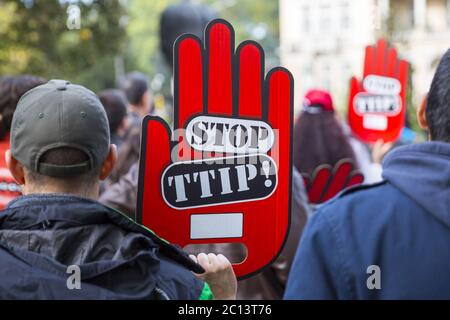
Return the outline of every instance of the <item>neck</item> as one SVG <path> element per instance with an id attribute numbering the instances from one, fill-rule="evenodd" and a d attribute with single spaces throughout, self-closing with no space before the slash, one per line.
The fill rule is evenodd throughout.
<path id="1" fill-rule="evenodd" d="M 86 187 L 70 187 L 59 185 L 48 185 L 48 184 L 44 186 L 25 184 L 22 187 L 22 195 L 39 194 L 70 194 L 76 196 L 90 199 L 97 200 L 99 195 L 99 186 L 97 182 L 96 186 Z"/>

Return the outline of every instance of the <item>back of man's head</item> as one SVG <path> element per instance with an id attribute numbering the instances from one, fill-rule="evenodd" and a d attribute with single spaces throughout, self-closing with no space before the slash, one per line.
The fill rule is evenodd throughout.
<path id="1" fill-rule="evenodd" d="M 135 106 L 142 104 L 143 97 L 149 89 L 149 82 L 147 77 L 143 73 L 135 71 L 128 74 L 125 78 L 121 86 L 121 88 L 124 92 L 129 103 Z"/>
<path id="2" fill-rule="evenodd" d="M 426 119 L 427 121 L 431 139 L 437 141 L 450 142 L 450 50 L 448 50 L 441 60 L 433 79 L 427 99 L 426 112 Z"/>
<path id="3" fill-rule="evenodd" d="M 95 94 L 89 90 L 79 85 L 73 85 L 64 80 L 52 80 L 46 84 L 37 87 L 29 91 L 20 99 L 12 121 L 10 142 L 11 146 L 8 163 L 10 171 L 19 183 L 24 184 L 24 193 L 74 193 L 80 195 L 93 195 L 103 172 L 106 160 L 110 157 L 111 151 L 108 120 L 104 108 Z"/>

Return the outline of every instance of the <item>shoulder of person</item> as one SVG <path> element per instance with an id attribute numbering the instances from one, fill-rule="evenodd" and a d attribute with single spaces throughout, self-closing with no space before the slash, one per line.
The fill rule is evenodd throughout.
<path id="1" fill-rule="evenodd" d="M 177 245 L 172 244 L 160 237 L 150 229 L 142 225 L 137 223 L 116 209 L 108 208 L 109 216 L 113 222 L 126 230 L 144 235 L 151 240 L 157 249 L 160 268 L 157 277 L 159 279 L 158 284 L 163 293 L 167 293 L 169 299 L 207 299 L 211 298 L 208 294 L 209 287 L 202 281 L 196 278 L 192 272 L 199 273 L 205 272 L 202 267 L 193 261 L 183 249 Z"/>
<path id="2" fill-rule="evenodd" d="M 379 182 L 368 184 L 363 184 L 347 188 L 342 191 L 333 198 L 325 203 L 319 206 L 317 209 L 327 207 L 333 205 L 337 202 L 347 201 L 349 198 L 358 197 L 362 196 L 363 197 L 370 193 L 381 191 L 383 187 L 389 183 L 384 180 Z"/>
<path id="3" fill-rule="evenodd" d="M 383 197 L 389 197 L 389 193 L 385 188 L 389 186 L 388 181 L 382 181 L 377 183 L 354 186 L 344 190 L 332 199 L 316 207 L 316 214 L 323 212 L 329 217 L 334 217 L 336 218 L 346 216 L 354 213 L 368 212 L 375 210 Z"/>
<path id="4" fill-rule="evenodd" d="M 380 187 L 385 186 L 387 183 L 386 179 L 375 183 L 366 184 L 363 184 L 351 187 L 348 188 L 343 190 L 337 197 L 337 199 L 346 197 L 365 191 L 371 190 L 371 191 L 380 189 Z"/>

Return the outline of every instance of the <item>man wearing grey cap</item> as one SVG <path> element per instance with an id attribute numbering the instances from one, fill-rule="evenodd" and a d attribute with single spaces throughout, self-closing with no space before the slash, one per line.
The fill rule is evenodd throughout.
<path id="1" fill-rule="evenodd" d="M 9 276 L 0 278 L 0 298 L 15 299 L 206 299 L 214 297 L 221 299 L 234 298 L 236 291 L 236 280 L 230 264 L 223 256 L 201 254 L 197 258 L 198 264 L 189 258 L 184 252 L 162 240 L 149 230 L 135 223 L 119 212 L 98 203 L 99 182 L 107 177 L 113 168 L 117 158 L 116 147 L 110 144 L 108 120 L 103 107 L 95 94 L 81 86 L 71 84 L 64 80 L 53 80 L 29 91 L 19 101 L 11 126 L 11 149 L 6 152 L 6 162 L 13 176 L 22 187 L 23 196 L 11 201 L 6 210 L 0 212 L 0 273 Z M 191 271 L 204 274 L 195 276 Z M 210 287 L 200 279 L 206 279 Z"/>

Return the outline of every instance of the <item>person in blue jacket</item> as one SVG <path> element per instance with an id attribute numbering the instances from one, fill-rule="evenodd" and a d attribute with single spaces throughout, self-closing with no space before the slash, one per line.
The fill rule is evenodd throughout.
<path id="1" fill-rule="evenodd" d="M 421 126 L 429 132 L 429 142 L 400 147 L 388 154 L 383 163 L 383 181 L 373 185 L 356 187 L 345 191 L 339 196 L 319 208 L 309 222 L 303 235 L 290 273 L 284 299 L 450 299 L 450 49 L 443 57 L 432 82 L 427 103 L 418 110 L 418 120 Z"/>

